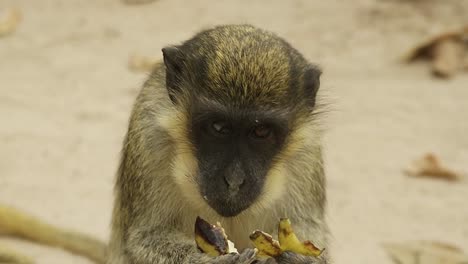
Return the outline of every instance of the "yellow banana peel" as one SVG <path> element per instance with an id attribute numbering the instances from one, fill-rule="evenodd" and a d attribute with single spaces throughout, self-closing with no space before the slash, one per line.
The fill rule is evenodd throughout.
<path id="1" fill-rule="evenodd" d="M 278 256 L 281 254 L 281 250 L 280 245 L 278 241 L 274 240 L 272 236 L 266 233 L 259 230 L 253 232 L 250 236 L 251 241 L 253 242 L 258 251 L 257 255 L 264 257 L 273 257 Z"/>
<path id="2" fill-rule="evenodd" d="M 278 229 L 278 237 L 280 246 L 282 251 L 290 251 L 299 254 L 307 256 L 313 256 L 318 257 L 322 252 L 322 250 L 318 249 L 313 243 L 308 240 L 303 242 L 300 241 L 295 234 L 292 228 L 290 220 L 286 218 L 281 218 Z"/>
<path id="3" fill-rule="evenodd" d="M 229 241 L 225 232 L 220 223 L 215 224 L 217 225 L 212 225 L 203 219 L 199 217 L 197 217 L 195 225 L 195 239 L 198 249 L 203 252 L 210 256 L 214 257 L 224 255 L 230 253 L 236 253 L 237 251 L 235 248 L 233 242 Z"/>
<path id="4" fill-rule="evenodd" d="M 278 230 L 278 237 L 279 241 L 274 240 L 270 235 L 261 231 L 256 231 L 249 236 L 251 240 L 257 249 L 259 253 L 259 255 L 272 257 L 276 257 L 287 251 L 307 256 L 313 256 L 317 257 L 321 254 L 323 250 L 318 249 L 312 242 L 308 241 L 301 242 L 297 237 L 294 232 L 292 228 L 290 220 L 286 218 L 282 218 L 279 223 Z"/>
<path id="5" fill-rule="evenodd" d="M 278 241 L 276 240 L 269 234 L 259 230 L 254 231 L 249 237 L 257 250 L 257 257 L 261 258 L 276 257 L 287 251 L 306 256 L 320 256 L 323 251 L 317 247 L 309 240 L 301 242 L 297 237 L 288 218 L 281 218 L 278 227 Z M 224 255 L 230 253 L 237 252 L 232 242 L 228 240 L 224 230 L 220 224 L 212 225 L 206 221 L 199 217 L 198 216 L 195 225 L 195 240 L 199 250 L 213 257 Z"/>

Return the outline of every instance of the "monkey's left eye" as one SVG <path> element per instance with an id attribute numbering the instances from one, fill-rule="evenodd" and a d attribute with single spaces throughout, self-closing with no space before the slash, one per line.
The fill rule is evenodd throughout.
<path id="1" fill-rule="evenodd" d="M 266 139 L 270 137 L 271 136 L 273 132 L 271 127 L 264 125 L 259 125 L 255 127 L 254 127 L 251 133 L 251 136 L 258 139 Z"/>

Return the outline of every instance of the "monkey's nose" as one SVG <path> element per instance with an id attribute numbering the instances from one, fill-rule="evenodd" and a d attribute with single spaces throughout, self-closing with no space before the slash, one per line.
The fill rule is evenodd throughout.
<path id="1" fill-rule="evenodd" d="M 244 181 L 244 177 L 240 177 L 232 174 L 229 174 L 224 178 L 230 192 L 238 192 L 241 186 L 243 185 Z"/>
<path id="2" fill-rule="evenodd" d="M 227 168 L 225 172 L 224 179 L 227 185 L 230 192 L 233 193 L 237 193 L 243 184 L 246 177 L 245 172 L 242 167 L 241 163 L 238 161 L 233 161 Z"/>

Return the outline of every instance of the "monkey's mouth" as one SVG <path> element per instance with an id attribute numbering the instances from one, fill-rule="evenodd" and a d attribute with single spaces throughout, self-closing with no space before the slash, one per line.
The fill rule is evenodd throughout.
<path id="1" fill-rule="evenodd" d="M 211 206 L 211 207 L 219 214 L 224 217 L 232 217 L 236 216 L 249 207 L 250 206 L 240 206 L 236 204 L 225 204 L 227 205 Z"/>
<path id="2" fill-rule="evenodd" d="M 243 211 L 250 207 L 253 202 L 253 199 L 248 199 L 244 194 L 238 194 L 234 197 L 227 195 L 224 197 L 220 197 L 220 194 L 218 194 L 211 199 L 209 195 L 205 195 L 204 198 L 207 203 L 213 209 L 220 215 L 223 217 L 235 217 Z"/>

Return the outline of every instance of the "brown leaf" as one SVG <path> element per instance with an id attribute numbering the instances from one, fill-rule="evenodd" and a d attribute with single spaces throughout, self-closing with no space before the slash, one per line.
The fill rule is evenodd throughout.
<path id="1" fill-rule="evenodd" d="M 440 242 L 432 241 L 417 241 L 399 244 L 394 243 L 382 245 L 396 264 L 468 264 L 468 256 L 465 254 L 458 248 L 452 245 Z"/>
<path id="2" fill-rule="evenodd" d="M 155 1 L 156 0 L 123 0 L 123 3 L 130 5 L 132 5 L 147 4 Z"/>
<path id="3" fill-rule="evenodd" d="M 433 153 L 429 153 L 420 159 L 414 161 L 410 168 L 406 169 L 405 172 L 408 176 L 419 177 L 424 177 L 444 180 L 451 181 L 457 181 L 461 179 L 461 175 L 441 165 L 437 157 Z"/>
<path id="4" fill-rule="evenodd" d="M 404 56 L 404 61 L 409 63 L 418 60 L 427 60 L 431 62 L 432 66 L 432 71 L 435 76 L 446 78 L 452 76 L 455 72 L 465 68 L 464 56 L 468 56 L 468 26 L 466 26 L 459 31 L 446 32 L 432 37 L 413 48 Z"/>
<path id="5" fill-rule="evenodd" d="M 464 57 L 463 67 L 465 71 L 468 71 L 468 52 L 467 52 Z"/>
<path id="6" fill-rule="evenodd" d="M 160 59 L 155 58 L 151 57 L 136 55 L 137 54 L 132 54 L 129 59 L 128 64 L 129 69 L 134 72 L 151 72 L 154 68 L 160 61 Z"/>
<path id="7" fill-rule="evenodd" d="M 18 25 L 21 20 L 21 13 L 18 9 L 11 8 L 9 9 L 0 10 L 0 37 L 6 36 L 14 32 L 16 29 Z"/>
<path id="8" fill-rule="evenodd" d="M 434 44 L 433 51 L 432 70 L 435 75 L 439 77 L 447 78 L 453 76 L 458 69 L 462 67 L 464 56 L 464 46 L 461 42 L 454 39 L 447 39 L 442 41 L 441 41 Z"/>

